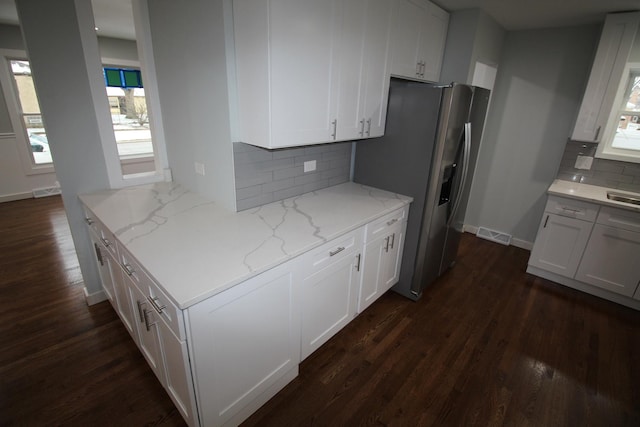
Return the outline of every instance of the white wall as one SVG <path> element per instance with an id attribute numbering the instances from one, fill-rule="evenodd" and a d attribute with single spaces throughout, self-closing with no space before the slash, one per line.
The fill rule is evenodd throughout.
<path id="1" fill-rule="evenodd" d="M 156 71 L 167 149 L 174 180 L 188 188 L 235 211 L 235 193 L 229 100 L 229 80 L 227 74 L 227 58 L 224 16 L 225 11 L 224 0 L 194 0 L 187 2 L 177 2 L 173 0 L 152 0 L 148 6 Z M 205 176 L 195 174 L 195 162 L 203 163 L 205 171 Z"/>
<path id="2" fill-rule="evenodd" d="M 580 103 L 599 36 L 600 26 L 580 26 L 567 28 L 519 31 L 507 33 L 485 130 L 465 222 L 473 226 L 482 226 L 512 235 L 516 243 L 526 247 L 534 240 L 546 200 L 546 190 L 554 179 Z"/>

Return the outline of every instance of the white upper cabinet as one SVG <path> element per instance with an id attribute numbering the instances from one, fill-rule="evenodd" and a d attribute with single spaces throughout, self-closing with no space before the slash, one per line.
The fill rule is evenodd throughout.
<path id="1" fill-rule="evenodd" d="M 632 13 L 612 14 L 608 15 L 605 21 L 597 51 L 571 139 L 578 141 L 599 142 L 606 131 L 607 124 L 613 105 L 617 90 L 623 74 L 640 21 L 640 12 Z"/>
<path id="2" fill-rule="evenodd" d="M 237 136 L 239 141 L 267 148 L 277 148 L 356 139 L 383 135 L 389 75 L 389 50 L 393 1 L 389 0 L 350 0 L 346 1 L 280 0 L 261 1 L 245 0 L 234 0 L 233 4 L 238 122 Z"/>
<path id="3" fill-rule="evenodd" d="M 449 14 L 431 2 L 424 0 L 398 0 L 397 5 L 397 10 L 393 34 L 391 74 L 402 77 L 435 82 L 439 80 L 449 20 Z"/>

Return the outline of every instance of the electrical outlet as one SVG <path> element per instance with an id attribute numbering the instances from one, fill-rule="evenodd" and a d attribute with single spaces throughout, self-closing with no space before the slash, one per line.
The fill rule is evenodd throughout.
<path id="1" fill-rule="evenodd" d="M 592 164 L 594 158 L 590 156 L 586 156 L 578 155 L 574 166 L 577 169 L 583 169 L 587 170 L 591 169 Z"/>
<path id="2" fill-rule="evenodd" d="M 305 174 L 307 172 L 315 171 L 317 166 L 316 165 L 316 160 L 310 160 L 312 161 L 308 161 L 304 162 L 304 170 Z"/>
<path id="3" fill-rule="evenodd" d="M 205 174 L 205 167 L 203 163 L 195 162 L 195 170 L 196 174 L 204 176 Z"/>

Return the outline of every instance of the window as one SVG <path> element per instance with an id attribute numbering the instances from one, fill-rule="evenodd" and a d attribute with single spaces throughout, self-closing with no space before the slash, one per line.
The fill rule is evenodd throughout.
<path id="1" fill-rule="evenodd" d="M 606 129 L 606 133 L 598 147 L 596 156 L 612 160 L 640 163 L 640 63 L 631 62 L 626 65 L 616 96 Z"/>
<path id="2" fill-rule="evenodd" d="M 153 157 L 153 145 L 149 123 L 147 104 L 140 71 L 135 69 L 105 67 L 103 70 L 107 94 L 109 102 L 111 117 L 119 155 L 121 160 L 133 159 L 144 157 Z"/>
<path id="3" fill-rule="evenodd" d="M 39 103 L 32 77 L 29 62 L 26 60 L 17 60 L 11 59 L 9 62 L 17 93 L 19 113 L 21 117 L 28 137 L 29 149 L 33 162 L 37 165 L 48 164 L 52 164 L 52 159 L 42 117 L 40 111 Z"/>
<path id="4" fill-rule="evenodd" d="M 617 115 L 620 119 L 611 146 L 613 148 L 640 151 L 640 70 L 631 70 L 626 81 L 625 89 L 620 107 Z"/>

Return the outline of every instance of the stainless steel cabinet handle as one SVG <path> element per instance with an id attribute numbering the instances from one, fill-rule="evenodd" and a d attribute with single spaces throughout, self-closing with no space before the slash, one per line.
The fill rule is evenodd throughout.
<path id="1" fill-rule="evenodd" d="M 143 306 L 147 304 L 143 302 L 141 302 L 138 300 L 136 300 L 138 311 L 139 316 L 140 320 L 140 323 L 144 322 Z"/>
<path id="2" fill-rule="evenodd" d="M 391 239 L 390 248 L 392 249 L 394 248 L 395 238 L 395 233 L 393 233 L 391 237 Z"/>
<path id="3" fill-rule="evenodd" d="M 96 257 L 102 267 L 104 264 L 100 248 L 98 244 L 96 243 L 94 243 L 94 247 L 96 255 Z"/>
<path id="4" fill-rule="evenodd" d="M 387 225 L 390 226 L 397 222 L 398 220 L 399 219 L 395 218 L 389 221 L 387 221 Z"/>
<path id="5" fill-rule="evenodd" d="M 562 211 L 567 212 L 574 214 L 577 214 L 581 212 L 581 210 L 579 209 L 573 209 L 565 207 L 561 207 Z"/>
<path id="6" fill-rule="evenodd" d="M 101 242 L 103 243 L 105 247 L 107 247 L 111 246 L 111 242 L 108 239 L 104 238 L 100 238 Z"/>
<path id="7" fill-rule="evenodd" d="M 360 271 L 361 259 L 361 255 L 360 253 L 356 256 L 356 260 L 357 259 L 355 268 L 358 272 Z"/>
<path id="8" fill-rule="evenodd" d="M 94 220 L 93 219 L 89 217 L 85 217 L 85 221 L 88 225 L 92 225 L 94 222 Z"/>
<path id="9" fill-rule="evenodd" d="M 360 121 L 361 128 L 359 134 L 362 138 L 364 135 L 364 130 L 365 120 L 363 119 L 361 120 Z"/>
<path id="10" fill-rule="evenodd" d="M 371 124 L 371 119 L 370 117 L 367 121 L 367 128 L 366 132 L 367 136 L 370 136 Z"/>
<path id="11" fill-rule="evenodd" d="M 333 251 L 330 251 L 329 254 L 331 256 L 333 256 L 345 250 L 345 247 L 339 247 Z"/>
<path id="12" fill-rule="evenodd" d="M 158 313 L 162 313 L 162 312 L 166 307 L 167 306 L 163 304 L 161 305 L 157 302 L 160 300 L 156 297 L 154 297 L 148 296 L 147 298 L 153 307 Z"/>
<path id="13" fill-rule="evenodd" d="M 386 251 L 384 252 L 388 252 L 389 248 L 390 238 L 390 236 L 387 236 L 385 240 L 386 240 L 385 246 L 384 250 Z"/>
<path id="14" fill-rule="evenodd" d="M 594 141 L 597 141 L 598 139 L 601 128 L 601 126 L 598 126 L 598 127 L 595 134 Z"/>
<path id="15" fill-rule="evenodd" d="M 419 76 L 420 76 L 421 65 L 421 61 L 419 61 L 416 66 L 416 75 Z"/>
<path id="16" fill-rule="evenodd" d="M 125 271 L 125 272 L 128 276 L 132 276 L 135 272 L 135 271 L 131 266 L 130 264 L 123 264 L 122 266 Z"/>
<path id="17" fill-rule="evenodd" d="M 543 228 L 546 228 L 549 218 L 549 215 L 547 215 L 547 216 L 544 223 Z"/>
<path id="18" fill-rule="evenodd" d="M 334 140 L 336 139 L 337 131 L 337 119 L 335 119 L 331 122 L 333 129 L 331 136 Z"/>
<path id="19" fill-rule="evenodd" d="M 156 324 L 156 322 L 150 323 L 149 320 L 149 312 L 145 309 L 143 309 L 143 314 L 145 326 L 147 331 L 150 331 L 152 326 Z"/>

